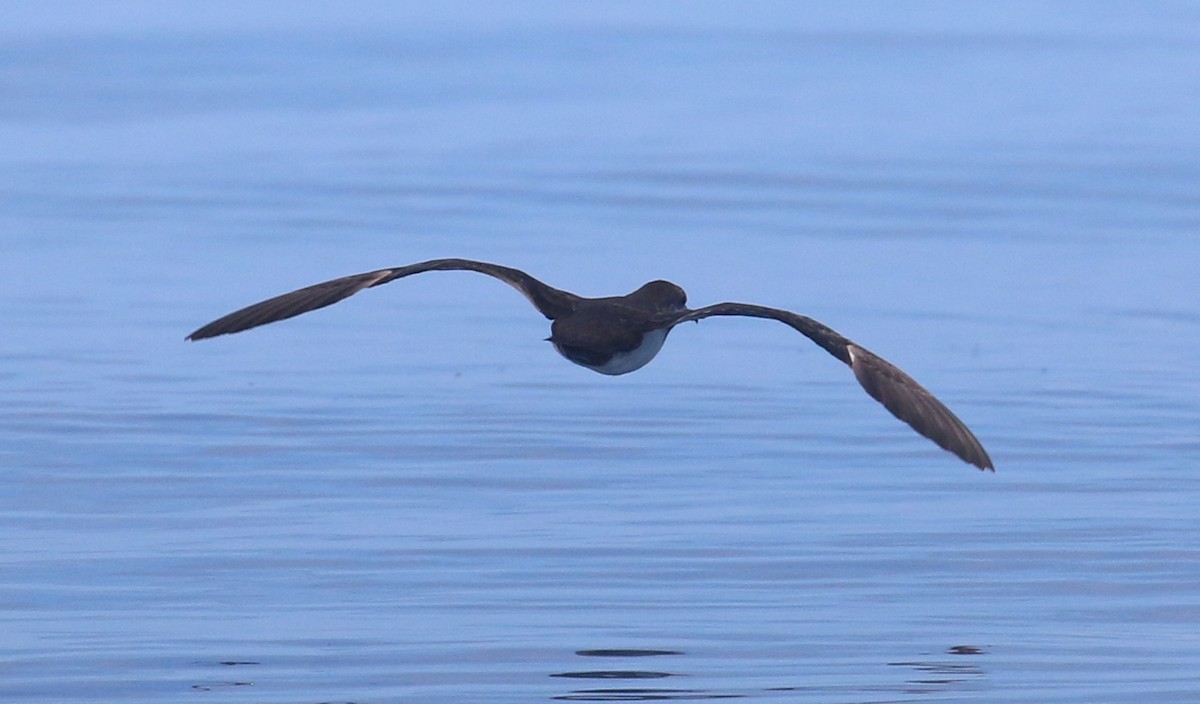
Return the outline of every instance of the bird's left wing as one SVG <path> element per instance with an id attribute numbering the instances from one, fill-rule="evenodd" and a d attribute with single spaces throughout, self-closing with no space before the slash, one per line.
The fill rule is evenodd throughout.
<path id="1" fill-rule="evenodd" d="M 436 259 L 409 265 L 378 270 L 339 278 L 306 287 L 259 302 L 233 312 L 203 326 L 187 336 L 187 340 L 198 340 L 241 331 L 289 318 L 333 304 L 363 290 L 415 274 L 430 271 L 476 271 L 503 281 L 519 291 L 547 318 L 552 320 L 571 313 L 581 297 L 552 287 L 520 270 L 492 263 L 463 259 Z"/>

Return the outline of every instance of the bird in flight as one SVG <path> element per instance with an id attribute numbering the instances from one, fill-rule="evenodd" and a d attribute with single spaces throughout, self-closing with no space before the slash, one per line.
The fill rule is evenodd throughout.
<path id="1" fill-rule="evenodd" d="M 625 296 L 589 298 L 551 287 L 520 270 L 495 264 L 465 259 L 447 258 L 346 276 L 292 291 L 246 307 L 207 324 L 187 336 L 187 340 L 198 340 L 241 331 L 286 319 L 336 303 L 362 290 L 426 271 L 466 270 L 482 273 L 503 281 L 522 293 L 551 323 L 550 342 L 565 359 L 602 374 L 619 375 L 634 371 L 649 363 L 660 350 L 669 332 L 680 323 L 716 316 L 744 316 L 776 320 L 792 327 L 849 367 L 867 393 L 915 431 L 966 462 L 982 469 L 995 470 L 990 457 L 969 428 L 931 393 L 896 366 L 814 319 L 785 310 L 744 303 L 725 302 L 694 309 L 686 307 L 686 294 L 678 285 L 662 280 L 652 281 Z"/>

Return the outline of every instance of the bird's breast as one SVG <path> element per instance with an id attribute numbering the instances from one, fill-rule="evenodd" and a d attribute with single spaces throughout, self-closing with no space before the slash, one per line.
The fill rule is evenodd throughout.
<path id="1" fill-rule="evenodd" d="M 668 333 L 668 329 L 660 329 L 643 334 L 639 344 L 631 349 L 612 352 L 569 344 L 557 339 L 551 339 L 556 349 L 563 357 L 576 364 L 606 375 L 622 375 L 639 369 L 651 361 L 661 349 Z"/>

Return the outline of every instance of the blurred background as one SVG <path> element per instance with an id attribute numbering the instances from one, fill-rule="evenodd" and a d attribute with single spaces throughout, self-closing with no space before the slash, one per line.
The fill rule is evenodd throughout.
<path id="1" fill-rule="evenodd" d="M 420 2 L 5 3 L 0 32 L 0 692 L 7 701 L 212 701 L 313 702 L 628 700 L 1194 702 L 1200 694 L 1199 366 L 1200 158 L 1200 7 L 1188 2 Z M 545 341 L 547 322 L 505 285 L 470 272 L 429 273 L 368 292 L 335 308 L 241 335 L 193 344 L 182 337 L 208 320 L 262 298 L 332 277 L 437 257 L 503 262 L 582 296 L 624 294 L 657 277 L 683 285 L 694 307 L 728 299 L 786 308 L 817 318 L 903 367 L 947 402 L 987 445 L 999 471 L 982 475 L 911 432 L 865 396 L 844 367 L 788 328 L 766 321 L 717 318 L 678 329 L 653 364 L 629 376 L 605 378 L 564 362 Z"/>

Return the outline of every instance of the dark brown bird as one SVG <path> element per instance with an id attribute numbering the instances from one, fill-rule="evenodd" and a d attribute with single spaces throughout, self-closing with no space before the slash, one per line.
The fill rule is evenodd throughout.
<path id="1" fill-rule="evenodd" d="M 437 270 L 469 270 L 493 276 L 520 291 L 552 323 L 550 341 L 567 360 L 602 374 L 617 375 L 632 372 L 647 364 L 658 353 L 670 331 L 681 323 L 714 316 L 744 316 L 773 319 L 792 327 L 848 366 L 867 393 L 914 430 L 965 461 L 981 469 L 994 470 L 990 457 L 971 431 L 943 403 L 899 368 L 814 319 L 783 310 L 750 304 L 726 302 L 695 309 L 686 308 L 686 294 L 678 285 L 662 280 L 653 281 L 624 296 L 585 298 L 550 286 L 515 268 L 465 259 L 438 259 L 405 266 L 378 270 L 319 283 L 248 306 L 205 325 L 186 337 L 194 341 L 236 332 L 288 318 L 336 303 L 362 290 L 422 272 Z"/>

